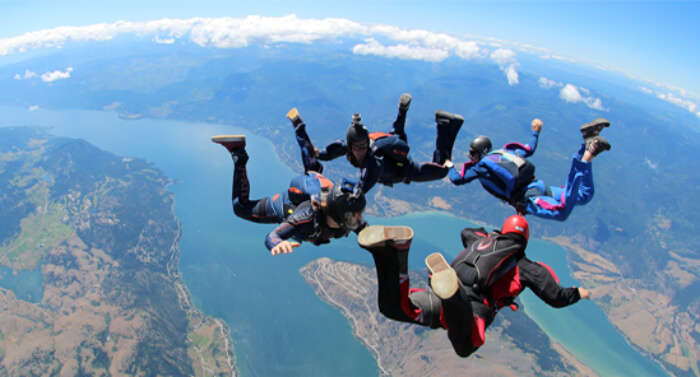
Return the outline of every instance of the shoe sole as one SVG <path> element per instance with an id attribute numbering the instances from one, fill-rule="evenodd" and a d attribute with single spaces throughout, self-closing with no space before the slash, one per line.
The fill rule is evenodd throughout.
<path id="1" fill-rule="evenodd" d="M 457 292 L 459 285 L 457 275 L 455 271 L 447 262 L 440 252 L 436 252 L 426 256 L 425 263 L 432 276 L 430 282 L 433 292 L 442 299 L 449 299 Z"/>
<path id="2" fill-rule="evenodd" d="M 581 126 L 580 130 L 582 134 L 599 133 L 602 129 L 610 126 L 610 122 L 604 118 L 598 118 L 594 120 Z"/>
<path id="3" fill-rule="evenodd" d="M 455 114 L 440 110 L 439 110 L 435 112 L 435 117 L 436 121 L 443 119 L 447 120 L 451 122 L 451 121 L 455 120 L 463 122 L 464 118 L 460 115 L 459 114 Z"/>
<path id="4" fill-rule="evenodd" d="M 358 242 L 362 247 L 367 248 L 385 246 L 389 243 L 398 244 L 405 244 L 411 241 L 414 234 L 412 229 L 407 226 L 385 226 L 374 225 L 364 228 L 358 235 Z"/>
<path id="5" fill-rule="evenodd" d="M 299 117 L 299 113 L 297 109 L 298 108 L 293 108 L 286 114 L 286 118 L 292 121 L 297 118 Z"/>
<path id="6" fill-rule="evenodd" d="M 221 144 L 222 143 L 240 142 L 245 143 L 245 135 L 216 135 L 211 138 L 212 142 Z"/>
<path id="7" fill-rule="evenodd" d="M 399 106 L 401 108 L 408 108 L 412 100 L 412 96 L 411 95 L 407 93 L 403 93 L 400 97 Z"/>

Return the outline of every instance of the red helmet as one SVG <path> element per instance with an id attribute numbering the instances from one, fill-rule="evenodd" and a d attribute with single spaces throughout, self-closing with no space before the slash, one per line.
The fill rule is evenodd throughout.
<path id="1" fill-rule="evenodd" d="M 519 215 L 512 215 L 506 219 L 502 226 L 501 234 L 514 233 L 519 234 L 523 236 L 527 241 L 529 238 L 529 228 L 527 220 L 523 216 Z"/>

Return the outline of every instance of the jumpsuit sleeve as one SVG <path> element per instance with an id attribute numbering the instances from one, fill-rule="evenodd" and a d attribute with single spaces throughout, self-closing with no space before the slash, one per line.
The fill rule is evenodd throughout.
<path id="1" fill-rule="evenodd" d="M 297 229 L 294 225 L 286 221 L 280 224 L 271 232 L 267 235 L 265 241 L 265 245 L 269 251 L 276 246 L 283 241 L 292 237 L 296 235 Z"/>
<path id="2" fill-rule="evenodd" d="M 451 168 L 448 173 L 448 177 L 454 185 L 462 185 L 470 182 L 475 179 L 479 177 L 479 171 L 478 171 L 480 164 L 471 161 L 466 163 L 465 162 L 460 172 L 455 167 Z"/>
<path id="3" fill-rule="evenodd" d="M 315 214 L 311 207 L 310 203 L 307 201 L 301 203 L 296 209 L 294 213 L 281 223 L 271 232 L 266 237 L 265 242 L 265 246 L 270 250 L 281 242 L 290 238 L 293 238 L 300 242 L 306 239 L 313 231 L 314 225 L 314 218 Z"/>
<path id="4" fill-rule="evenodd" d="M 532 156 L 535 152 L 538 144 L 539 132 L 533 131 L 529 144 L 514 143 L 516 142 L 505 144 L 504 148 L 517 155 L 521 157 L 526 158 Z"/>
<path id="5" fill-rule="evenodd" d="M 373 154 L 368 155 L 363 165 L 360 169 L 360 180 L 357 185 L 360 190 L 365 194 L 370 191 L 377 182 L 381 174 L 383 160 L 381 157 L 377 156 Z"/>
<path id="6" fill-rule="evenodd" d="M 318 159 L 322 161 L 329 161 L 337 158 L 347 154 L 347 146 L 344 141 L 340 140 L 336 140 L 326 146 L 326 147 L 319 151 Z"/>
<path id="7" fill-rule="evenodd" d="M 574 287 L 565 288 L 558 284 L 558 279 L 550 267 L 540 262 L 534 262 L 526 258 L 522 258 L 518 264 L 521 282 L 525 287 L 529 288 L 541 299 L 550 306 L 557 308 L 562 308 L 574 304 L 580 300 L 578 288 Z"/>

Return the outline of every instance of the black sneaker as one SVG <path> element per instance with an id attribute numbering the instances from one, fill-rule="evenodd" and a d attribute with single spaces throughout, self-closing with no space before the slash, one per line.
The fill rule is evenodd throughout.
<path id="1" fill-rule="evenodd" d="M 458 278 L 455 271 L 447 262 L 440 252 L 435 252 L 426 257 L 425 262 L 431 274 L 430 282 L 433 292 L 442 299 L 449 299 L 456 293 L 459 287 Z"/>
<path id="2" fill-rule="evenodd" d="M 216 135 L 211 138 L 212 142 L 219 144 L 225 147 L 230 153 L 234 153 L 238 150 L 245 148 L 246 143 L 245 140 L 245 135 Z"/>
<path id="3" fill-rule="evenodd" d="M 598 136 L 602 129 L 610 126 L 610 122 L 604 118 L 598 118 L 594 120 L 581 126 L 580 130 L 585 141 L 589 139 L 593 137 Z"/>
<path id="4" fill-rule="evenodd" d="M 295 127 L 302 123 L 302 120 L 298 111 L 297 108 L 293 108 L 286 114 L 286 118 L 288 118 L 292 123 Z"/>
<path id="5" fill-rule="evenodd" d="M 404 93 L 400 95 L 399 106 L 398 104 L 400 113 L 401 112 L 405 112 L 409 109 L 412 98 L 412 96 L 408 93 Z"/>
<path id="6" fill-rule="evenodd" d="M 392 246 L 398 250 L 405 250 L 409 249 L 413 236 L 413 230 L 407 226 L 385 226 L 374 225 L 364 228 L 358 235 L 358 242 L 360 246 L 366 249 L 388 246 Z"/>
<path id="7" fill-rule="evenodd" d="M 590 140 L 587 144 L 586 149 L 594 155 L 592 156 L 596 156 L 600 153 L 611 149 L 611 144 L 607 140 L 600 136 L 596 136 Z"/>

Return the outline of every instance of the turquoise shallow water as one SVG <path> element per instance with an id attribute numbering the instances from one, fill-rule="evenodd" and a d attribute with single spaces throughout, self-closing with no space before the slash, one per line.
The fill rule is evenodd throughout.
<path id="1" fill-rule="evenodd" d="M 24 109 L 0 107 L 4 119 L 0 125 L 31 125 L 54 126 L 54 134 L 82 138 L 113 153 L 148 159 L 177 182 L 169 187 L 176 195 L 175 211 L 183 226 L 180 267 L 195 302 L 205 313 L 222 318 L 231 326 L 242 376 L 377 376 L 376 363 L 363 345 L 352 337 L 349 325 L 338 311 L 319 300 L 297 271 L 300 267 L 321 255 L 370 265 L 371 259 L 365 251 L 356 247 L 354 236 L 320 247 L 305 244 L 291 255 L 271 257 L 264 248 L 263 239 L 272 226 L 251 223 L 238 219 L 232 214 L 230 199 L 232 164 L 226 150 L 209 142 L 209 136 L 218 133 L 238 133 L 244 131 L 228 126 L 153 120 L 125 121 L 112 113 L 81 111 L 28 111 Z M 595 304 L 587 301 L 565 309 L 552 309 L 530 294 L 521 295 L 527 312 L 550 336 L 603 376 L 657 376 L 666 374 L 657 365 L 628 345 Z M 470 224 L 462 219 L 436 212 L 386 219 L 370 219 L 371 224 L 407 224 L 416 230 L 410 261 L 410 268 L 423 270 L 423 257 L 437 249 L 454 258 L 461 249 L 459 231 Z M 248 137 L 248 149 L 252 197 L 270 195 L 285 187 L 294 173 L 276 158 L 271 142 L 257 137 Z M 528 249 L 530 258 L 544 260 L 553 267 L 565 284 L 574 284 L 567 267 L 564 249 L 552 243 L 533 241 Z"/>

